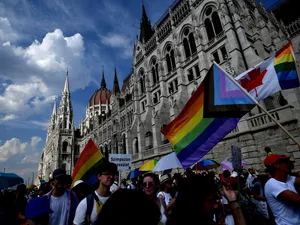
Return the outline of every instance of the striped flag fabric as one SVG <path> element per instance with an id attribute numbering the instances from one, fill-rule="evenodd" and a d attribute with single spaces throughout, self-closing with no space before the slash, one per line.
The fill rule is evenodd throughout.
<path id="1" fill-rule="evenodd" d="M 105 159 L 103 155 L 92 140 L 90 139 L 84 149 L 80 155 L 78 160 L 75 166 L 74 170 L 72 174 L 72 178 L 73 182 L 72 183 L 72 187 L 77 180 L 81 180 L 86 181 L 94 175 L 96 174 L 98 166 L 102 163 Z"/>
<path id="2" fill-rule="evenodd" d="M 268 59 L 260 63 L 254 67 L 241 74 L 235 78 L 241 85 L 244 88 L 258 101 L 264 99 L 273 94 L 281 90 L 299 87 L 299 80 L 298 75 L 296 69 L 295 57 L 293 52 L 291 43 L 289 43 L 281 48 L 281 49 Z"/>
<path id="3" fill-rule="evenodd" d="M 228 78 L 228 75 L 220 69 L 218 65 L 213 64 L 203 81 L 188 101 L 177 117 L 161 130 L 161 131 L 171 143 L 184 170 L 197 162 L 203 157 L 220 141 L 230 132 L 236 127 L 238 122 L 242 116 L 253 108 L 255 104 L 241 89 L 241 88 Z"/>

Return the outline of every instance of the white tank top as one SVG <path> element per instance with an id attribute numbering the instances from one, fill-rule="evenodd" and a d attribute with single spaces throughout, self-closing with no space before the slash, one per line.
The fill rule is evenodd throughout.
<path id="1" fill-rule="evenodd" d="M 165 225 L 167 222 L 167 218 L 165 213 L 165 209 L 163 203 L 162 204 L 162 199 L 159 198 L 160 204 L 161 219 L 158 225 Z"/>

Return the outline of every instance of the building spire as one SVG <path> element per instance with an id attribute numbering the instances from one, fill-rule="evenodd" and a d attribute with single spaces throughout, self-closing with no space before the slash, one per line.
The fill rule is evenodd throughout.
<path id="1" fill-rule="evenodd" d="M 101 89 L 106 89 L 106 83 L 104 75 L 104 67 L 102 67 L 102 76 L 101 85 Z"/>
<path id="2" fill-rule="evenodd" d="M 57 112 L 56 100 L 56 96 L 54 99 L 54 104 L 53 108 L 52 117 L 56 116 Z"/>
<path id="3" fill-rule="evenodd" d="M 120 90 L 118 80 L 116 68 L 115 66 L 114 75 L 114 79 L 113 90 L 113 94 L 116 94 L 114 95 L 119 94 L 120 94 Z"/>
<path id="4" fill-rule="evenodd" d="M 146 10 L 144 4 L 144 2 L 142 2 L 142 18 L 140 26 L 140 41 L 143 43 L 145 43 L 150 39 L 154 32 L 153 31 L 151 23 L 147 15 Z"/>
<path id="5" fill-rule="evenodd" d="M 67 70 L 66 77 L 64 88 L 63 93 L 69 93 L 70 92 L 69 89 L 68 73 L 68 72 Z"/>

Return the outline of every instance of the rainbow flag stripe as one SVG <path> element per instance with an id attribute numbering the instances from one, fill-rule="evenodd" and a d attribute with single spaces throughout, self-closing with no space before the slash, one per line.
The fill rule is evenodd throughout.
<path id="1" fill-rule="evenodd" d="M 88 180 L 91 176 L 95 175 L 98 167 L 104 160 L 104 156 L 103 155 L 92 140 L 90 139 L 89 141 L 80 155 L 80 156 L 75 166 L 72 176 L 73 183 L 72 184 L 72 188 L 74 183 L 78 180 L 84 180 L 84 181 Z"/>
<path id="2" fill-rule="evenodd" d="M 254 102 L 243 93 L 241 89 L 232 82 L 217 65 L 213 65 L 201 84 L 191 97 L 177 117 L 166 126 L 161 131 L 171 143 L 178 158 L 185 169 L 189 167 L 198 161 L 204 156 L 220 141 L 231 131 L 236 127 L 238 122 L 243 115 L 254 107 Z"/>
<path id="3" fill-rule="evenodd" d="M 277 52 L 276 53 L 275 58 L 273 63 L 275 68 L 281 89 L 286 89 L 295 88 L 299 86 L 299 82 L 298 75 L 296 69 L 296 65 L 291 43 L 289 42 L 288 44 L 283 47 Z"/>

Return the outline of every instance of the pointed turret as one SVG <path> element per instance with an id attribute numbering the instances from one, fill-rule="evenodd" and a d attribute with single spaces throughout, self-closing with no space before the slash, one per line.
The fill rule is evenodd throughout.
<path id="1" fill-rule="evenodd" d="M 113 94 L 118 95 L 116 94 L 120 94 L 120 90 L 118 80 L 116 68 L 115 69 L 114 79 L 113 90 Z"/>
<path id="2" fill-rule="evenodd" d="M 66 77 L 64 88 L 63 93 L 69 93 L 70 92 L 69 89 L 68 73 L 68 72 L 67 70 Z"/>
<path id="3" fill-rule="evenodd" d="M 104 68 L 102 71 L 102 76 L 101 85 L 101 89 L 106 89 L 106 83 L 104 75 Z"/>
<path id="4" fill-rule="evenodd" d="M 145 7 L 143 2 L 142 7 L 142 18 L 140 26 L 140 40 L 142 43 L 146 43 L 151 37 L 153 34 L 154 33 L 152 28 L 151 23 L 147 15 Z"/>
<path id="5" fill-rule="evenodd" d="M 55 97 L 54 101 L 54 105 L 53 108 L 52 117 L 56 116 L 57 112 L 56 99 Z"/>

